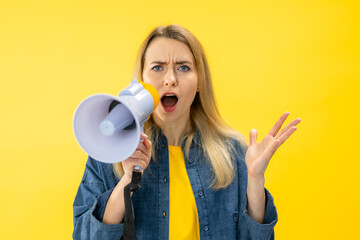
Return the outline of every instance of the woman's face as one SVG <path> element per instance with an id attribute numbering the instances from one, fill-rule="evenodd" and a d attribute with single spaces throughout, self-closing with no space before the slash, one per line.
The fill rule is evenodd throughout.
<path id="1" fill-rule="evenodd" d="M 160 102 L 154 113 L 155 121 L 179 123 L 189 121 L 190 112 L 190 108 L 196 94 L 198 86 L 198 82 L 197 71 L 193 55 L 188 46 L 181 42 L 172 39 L 162 38 L 155 38 L 150 44 L 146 52 L 143 73 L 143 81 L 152 85 L 157 89 L 160 98 Z"/>

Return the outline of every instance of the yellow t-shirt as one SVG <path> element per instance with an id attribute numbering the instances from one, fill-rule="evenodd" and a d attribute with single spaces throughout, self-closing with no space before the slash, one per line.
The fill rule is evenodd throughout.
<path id="1" fill-rule="evenodd" d="M 200 239 L 199 230 L 199 225 L 197 209 L 195 200 L 191 185 L 186 170 L 184 156 L 180 146 L 169 146 L 169 159 L 170 189 L 169 216 L 169 240 L 193 240 Z"/>

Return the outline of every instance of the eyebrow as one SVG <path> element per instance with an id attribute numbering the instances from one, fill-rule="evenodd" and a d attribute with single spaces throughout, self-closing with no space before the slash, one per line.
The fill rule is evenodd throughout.
<path id="1" fill-rule="evenodd" d="M 161 64 L 162 65 L 168 63 L 164 61 L 153 61 L 149 64 Z M 186 63 L 187 64 L 191 64 L 192 66 L 192 62 L 185 60 L 183 61 L 177 61 L 176 64 L 182 64 Z"/>

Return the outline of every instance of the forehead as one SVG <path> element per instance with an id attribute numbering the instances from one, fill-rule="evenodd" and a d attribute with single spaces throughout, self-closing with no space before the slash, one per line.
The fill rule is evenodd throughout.
<path id="1" fill-rule="evenodd" d="M 187 61 L 194 62 L 193 54 L 187 45 L 179 41 L 173 39 L 161 38 L 156 38 L 152 40 L 146 51 L 145 58 L 145 62 L 157 61 L 161 60 L 162 61 Z"/>

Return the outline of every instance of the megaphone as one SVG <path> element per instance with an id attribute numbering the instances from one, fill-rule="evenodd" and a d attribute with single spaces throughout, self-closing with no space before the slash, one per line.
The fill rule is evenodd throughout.
<path id="1" fill-rule="evenodd" d="M 75 136 L 79 144 L 86 153 L 93 158 L 99 161 L 107 163 L 114 163 L 123 161 L 129 157 L 135 152 L 140 141 L 140 134 L 143 130 L 143 125 L 157 106 L 159 101 L 159 96 L 157 90 L 152 86 L 141 81 L 134 79 L 129 86 L 120 92 L 118 97 L 106 94 L 96 94 L 89 97 L 82 101 L 77 108 L 74 115 L 73 125 Z"/>

